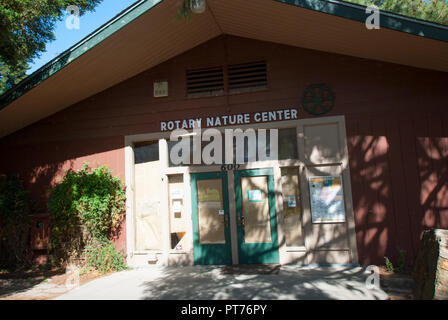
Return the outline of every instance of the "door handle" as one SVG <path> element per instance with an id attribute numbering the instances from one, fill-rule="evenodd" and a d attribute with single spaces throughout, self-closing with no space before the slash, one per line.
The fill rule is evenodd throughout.
<path id="1" fill-rule="evenodd" d="M 244 226 L 244 215 L 243 217 L 240 213 L 238 216 L 238 225 L 240 226 Z"/>
<path id="2" fill-rule="evenodd" d="M 227 215 L 224 215 L 224 223 L 226 228 L 229 226 L 228 217 Z"/>

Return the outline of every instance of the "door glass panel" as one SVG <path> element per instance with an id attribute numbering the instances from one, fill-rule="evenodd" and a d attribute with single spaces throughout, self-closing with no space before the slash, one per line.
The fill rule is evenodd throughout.
<path id="1" fill-rule="evenodd" d="M 301 219 L 302 220 L 300 193 L 298 170 L 298 168 L 282 168 L 281 173 L 282 191 L 283 201 L 284 219 L 283 223 L 287 246 L 303 246 L 304 244 Z"/>
<path id="2" fill-rule="evenodd" d="M 268 190 L 268 181 L 267 176 L 258 176 L 254 177 L 241 177 L 242 203 L 242 214 L 244 218 L 244 239 L 245 243 L 268 243 L 272 242 L 271 235 Z"/>
<path id="3" fill-rule="evenodd" d="M 198 197 L 197 201 L 198 205 L 198 217 L 199 239 L 199 244 L 220 244 L 225 243 L 224 215 L 222 181 L 221 179 L 209 179 L 205 180 L 197 180 L 197 189 Z"/>

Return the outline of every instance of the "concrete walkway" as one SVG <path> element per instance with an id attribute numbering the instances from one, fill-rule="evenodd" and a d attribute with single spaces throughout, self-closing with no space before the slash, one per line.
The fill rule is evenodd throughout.
<path id="1" fill-rule="evenodd" d="M 269 300 L 306 299 L 332 299 L 357 300 L 388 299 L 387 293 L 379 289 L 367 289 L 365 283 L 368 274 L 361 268 L 345 267 L 311 267 L 283 266 L 277 270 L 277 274 L 250 274 L 250 272 L 237 273 L 228 272 L 226 268 L 221 266 L 202 266 L 168 267 L 151 266 L 144 268 L 121 272 L 105 277 L 94 280 L 57 298 L 58 300 L 95 299 L 129 299 L 133 300 L 150 299 L 185 299 L 189 300 L 204 299 L 225 299 L 248 300 L 265 299 Z"/>

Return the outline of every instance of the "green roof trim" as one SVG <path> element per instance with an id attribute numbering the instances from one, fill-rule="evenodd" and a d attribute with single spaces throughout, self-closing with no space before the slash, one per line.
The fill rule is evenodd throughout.
<path id="1" fill-rule="evenodd" d="M 141 0 L 128 8 L 69 49 L 64 52 L 57 57 L 34 72 L 8 91 L 0 95 L 0 110 L 4 108 L 12 102 L 75 60 L 113 34 L 145 13 L 164 0 Z M 380 11 L 380 27 L 386 28 L 432 39 L 448 42 L 448 27 L 425 21 L 411 18 L 387 12 Z M 365 23 L 367 16 L 365 12 L 366 7 L 341 1 L 331 0 L 272 0 L 279 2 L 304 8 Z"/>
<path id="2" fill-rule="evenodd" d="M 380 28 L 382 27 L 427 38 L 448 42 L 448 26 L 446 26 L 418 19 L 380 10 Z M 342 1 L 330 0 L 273 0 L 275 1 L 304 8 L 332 15 L 357 21 L 364 23 L 370 14 L 366 14 L 366 7 L 359 5 Z"/>
<path id="3" fill-rule="evenodd" d="M 100 43 L 104 40 L 154 7 L 163 0 L 143 0 L 132 5 L 119 14 L 114 18 L 106 23 L 82 40 L 69 49 L 60 54 L 60 55 L 31 74 L 15 86 L 4 93 L 0 97 L 0 110 L 4 108 L 12 102 L 66 66 Z"/>

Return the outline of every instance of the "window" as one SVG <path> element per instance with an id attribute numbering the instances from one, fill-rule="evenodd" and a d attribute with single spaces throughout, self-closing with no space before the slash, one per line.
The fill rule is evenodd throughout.
<path id="1" fill-rule="evenodd" d="M 283 129 L 278 129 L 278 160 L 298 159 L 297 142 L 296 128 L 287 128 Z M 269 157 L 271 156 L 271 150 L 270 131 L 271 130 L 267 129 L 265 138 L 266 142 L 266 156 Z M 256 157 L 257 161 L 261 161 L 258 154 L 258 148 L 264 142 L 260 138 L 259 131 L 255 129 L 257 142 L 256 147 Z M 249 144 L 247 143 L 248 139 L 245 137 L 244 152 L 244 162 L 248 162 L 248 154 Z M 236 140 L 234 137 L 234 160 L 236 153 Z"/>
<path id="2" fill-rule="evenodd" d="M 298 155 L 297 138 L 296 127 L 292 128 L 279 129 L 278 138 L 278 154 L 279 160 L 298 159 Z"/>
<path id="3" fill-rule="evenodd" d="M 148 142 L 140 142 L 135 144 L 134 147 L 134 156 L 135 164 L 138 164 L 147 162 L 158 161 L 159 159 L 159 150 L 158 141 L 152 141 Z"/>
<path id="4" fill-rule="evenodd" d="M 273 156 L 271 153 L 271 129 L 266 129 L 265 137 L 260 135 L 260 131 L 256 129 L 249 133 L 244 128 L 243 132 L 247 133 L 241 138 L 244 143 L 242 147 L 242 152 L 237 149 L 237 137 L 233 136 L 233 163 L 237 164 L 237 155 L 241 154 L 243 157 L 243 163 L 257 161 L 270 160 Z M 290 159 L 294 160 L 298 158 L 296 128 L 287 128 L 283 129 L 278 129 L 278 160 L 286 160 Z M 182 140 L 180 137 L 178 141 L 168 141 L 168 147 L 169 165 L 170 167 L 199 165 L 193 163 L 193 156 L 194 152 L 193 147 L 193 135 L 189 139 L 189 151 L 185 147 L 185 151 L 180 149 L 178 154 L 179 158 L 184 158 L 183 163 L 178 164 L 173 163 L 171 156 L 171 153 L 175 144 Z M 217 164 L 224 164 L 226 155 L 225 144 L 225 136 L 223 132 L 221 135 L 222 151 L 222 160 Z M 201 141 L 201 159 L 205 147 L 215 141 L 213 136 L 210 141 Z M 258 147 L 266 144 L 265 154 L 262 152 L 261 156 L 266 158 L 260 158 Z M 189 152 L 188 155 L 183 155 L 182 151 Z M 212 152 L 210 156 L 214 157 L 214 152 Z M 189 163 L 184 162 L 188 159 Z"/>
<path id="5" fill-rule="evenodd" d="M 185 159 L 185 157 L 189 159 L 189 164 L 186 164 L 183 160 L 182 163 L 177 164 L 172 161 L 171 153 L 173 148 L 177 143 L 181 142 L 183 138 L 179 136 L 178 141 L 173 141 L 167 140 L 168 147 L 168 151 L 169 167 L 189 166 L 193 165 L 193 140 L 192 138 L 188 139 L 190 140 L 189 154 L 187 155 L 183 155 L 183 150 L 179 151 L 178 154 L 179 158 Z"/>

